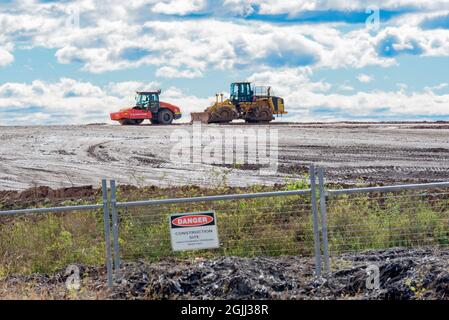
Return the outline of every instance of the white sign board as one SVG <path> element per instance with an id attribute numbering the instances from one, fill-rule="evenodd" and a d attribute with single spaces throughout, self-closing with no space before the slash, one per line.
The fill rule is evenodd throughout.
<path id="1" fill-rule="evenodd" d="M 211 211 L 209 212 L 172 214 L 169 218 L 171 241 L 173 251 L 179 251 L 203 249 L 218 248 L 219 244 L 215 212 Z"/>

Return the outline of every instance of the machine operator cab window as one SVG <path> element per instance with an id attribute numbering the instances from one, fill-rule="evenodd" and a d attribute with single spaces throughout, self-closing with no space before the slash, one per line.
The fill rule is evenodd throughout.
<path id="1" fill-rule="evenodd" d="M 140 106 L 142 108 L 146 108 L 148 104 L 149 100 L 149 96 L 145 94 L 138 93 L 136 96 L 136 106 Z"/>
<path id="2" fill-rule="evenodd" d="M 244 102 L 252 102 L 254 94 L 250 83 L 232 83 L 231 86 L 231 99 L 233 103 Z"/>
<path id="3" fill-rule="evenodd" d="M 136 105 L 143 109 L 147 109 L 149 111 L 156 111 L 159 107 L 159 94 L 157 93 L 138 93 L 136 96 Z"/>

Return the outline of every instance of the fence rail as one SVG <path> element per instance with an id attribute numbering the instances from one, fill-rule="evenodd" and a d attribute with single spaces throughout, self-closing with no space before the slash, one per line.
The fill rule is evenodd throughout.
<path id="1" fill-rule="evenodd" d="M 449 182 L 437 182 L 435 183 L 409 184 L 405 185 L 385 186 L 372 187 L 358 188 L 344 189 L 326 190 L 326 194 L 329 196 L 334 196 L 344 194 L 364 193 L 383 192 L 389 192 L 411 190 L 423 190 L 433 188 L 431 189 L 442 188 L 449 188 Z"/>
<path id="2" fill-rule="evenodd" d="M 119 208 L 122 207 L 147 206 L 158 205 L 163 205 L 185 203 L 205 202 L 222 201 L 229 200 L 248 199 L 261 198 L 274 197 L 310 194 L 310 189 L 306 190 L 277 191 L 273 192 L 265 192 L 245 194 L 235 194 L 225 195 L 209 196 L 186 198 L 162 199 L 140 201 L 126 202 L 117 202 L 115 206 Z"/>
<path id="3" fill-rule="evenodd" d="M 396 246 L 449 246 L 449 182 L 414 184 L 342 189 L 326 189 L 324 169 L 311 166 L 309 172 L 309 187 L 303 190 L 295 190 L 163 199 L 154 199 L 134 201 L 119 201 L 115 181 L 111 180 L 109 190 L 106 181 L 102 180 L 102 203 L 0 211 L 0 216 L 35 217 L 61 213 L 68 219 L 75 219 L 75 213 L 88 216 L 85 212 L 94 212 L 91 220 L 95 230 L 92 235 L 97 242 L 100 231 L 104 244 L 103 259 L 107 269 L 109 286 L 113 286 L 113 278 L 119 279 L 122 259 L 158 259 L 170 256 L 186 257 L 200 255 L 204 256 L 231 255 L 253 256 L 258 255 L 301 255 L 315 257 L 315 276 L 327 275 L 340 268 L 339 254 L 370 249 L 378 249 Z M 211 210 L 216 212 L 220 244 L 220 248 L 195 252 L 173 253 L 170 244 L 168 217 L 172 213 L 202 212 Z M 94 243 L 90 238 L 86 245 Z M 34 223 L 32 219 L 23 223 Z M 1 241 L 8 241 L 3 237 Z M 5 228 L 6 223 L 0 227 Z"/>
<path id="4" fill-rule="evenodd" d="M 10 210 L 0 211 L 0 216 L 31 214 L 50 213 L 67 212 L 71 211 L 92 210 L 104 208 L 102 204 L 95 204 L 93 205 L 89 205 L 67 206 L 56 207 L 42 208 L 36 208 L 22 209 Z"/>

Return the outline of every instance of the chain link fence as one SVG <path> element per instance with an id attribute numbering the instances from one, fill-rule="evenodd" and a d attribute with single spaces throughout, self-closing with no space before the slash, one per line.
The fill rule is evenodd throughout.
<path id="1" fill-rule="evenodd" d="M 385 249 L 394 247 L 413 248 L 430 246 L 435 247 L 447 247 L 449 243 L 449 184 L 445 183 L 377 187 L 353 189 L 330 190 L 324 191 L 327 196 L 325 208 L 327 216 L 324 231 L 326 232 L 328 247 L 323 249 L 325 262 L 330 265 L 331 270 L 338 270 L 342 265 L 337 259 L 341 254 L 359 252 L 374 249 Z M 326 257 L 330 255 L 330 262 Z"/>
<path id="2" fill-rule="evenodd" d="M 313 255 L 313 233 L 310 200 L 306 195 L 267 197 L 254 199 L 203 201 L 199 198 L 187 203 L 168 203 L 161 205 L 137 206 L 129 207 L 123 202 L 118 210 L 119 222 L 119 241 L 122 259 L 132 260 L 144 257 L 149 260 L 156 260 L 170 256 L 208 256 L 225 255 L 246 256 L 269 255 Z M 220 248 L 211 250 L 204 250 L 200 252 L 184 252 L 174 253 L 171 248 L 169 224 L 169 215 L 176 213 L 205 212 L 215 210 L 219 234 Z"/>
<path id="3" fill-rule="evenodd" d="M 67 194 L 64 190 L 50 194 L 46 188 L 31 189 L 19 195 L 18 199 L 14 198 L 15 194 L 7 201 L 3 201 L 2 211 L 0 211 L 0 278 L 13 274 L 50 273 L 66 268 L 71 264 L 102 265 L 104 262 L 107 266 L 109 284 L 112 284 L 112 269 L 109 230 L 110 232 L 108 197 L 106 180 L 103 180 L 100 194 L 94 194 L 91 190 L 84 193 L 85 187 L 75 188 L 70 189 L 71 194 Z M 23 202 L 18 200 L 23 197 Z M 60 206 L 51 206 L 56 204 Z"/>
<path id="4" fill-rule="evenodd" d="M 152 261 L 168 257 L 209 257 L 226 255 L 251 257 L 257 256 L 301 255 L 315 257 L 317 275 L 321 275 L 319 226 L 315 169 L 311 166 L 309 172 L 309 188 L 298 190 L 233 194 L 187 198 L 160 199 L 125 202 L 118 202 L 115 181 L 111 180 L 111 203 L 115 277 L 119 278 L 122 259 L 129 260 L 142 259 Z M 216 249 L 174 252 L 171 246 L 169 223 L 169 215 L 176 213 L 196 213 L 214 210 L 216 214 L 220 246 Z"/>
<path id="5" fill-rule="evenodd" d="M 229 194 L 188 198 L 180 197 L 130 201 L 119 201 L 115 181 L 110 180 L 110 193 L 104 179 L 101 194 L 90 193 L 81 203 L 60 196 L 59 206 L 49 207 L 54 202 L 43 205 L 34 198 L 31 203 L 19 204 L 10 204 L 0 210 L 0 276 L 12 273 L 49 272 L 66 267 L 69 263 L 106 264 L 109 285 L 113 285 L 113 270 L 118 280 L 122 260 L 129 261 L 141 260 L 155 261 L 169 257 L 186 258 L 201 257 L 205 258 L 224 255 L 245 257 L 291 255 L 309 256 L 315 259 L 315 274 L 320 277 L 323 263 L 326 274 L 341 267 L 339 259 L 342 254 L 373 249 L 384 249 L 392 247 L 449 246 L 449 183 L 440 183 L 343 189 L 327 189 L 324 180 L 324 169 L 318 168 L 318 180 L 313 165 L 310 169 L 309 184 L 298 190 Z M 169 215 L 177 213 L 196 213 L 214 210 L 216 215 L 220 248 L 205 250 L 174 252 L 171 245 L 169 223 Z"/>
<path id="6" fill-rule="evenodd" d="M 91 265 L 101 264 L 105 261 L 104 256 L 103 212 L 101 208 L 94 210 L 87 210 L 83 212 L 76 210 L 65 212 L 40 214 L 32 213 L 20 215 L 13 217 L 0 217 L 0 275 L 5 276 L 13 274 L 50 273 L 66 268 L 69 264 L 76 263 Z"/>

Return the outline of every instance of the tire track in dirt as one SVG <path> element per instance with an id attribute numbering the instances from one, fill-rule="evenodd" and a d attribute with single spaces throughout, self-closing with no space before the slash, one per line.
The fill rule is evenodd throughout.
<path id="1" fill-rule="evenodd" d="M 100 162 L 107 162 L 118 161 L 117 159 L 109 155 L 109 154 L 106 148 L 105 150 L 105 145 L 106 145 L 112 141 L 105 141 L 107 142 L 103 142 L 92 145 L 88 147 L 87 152 L 88 155 L 93 158 Z"/>

